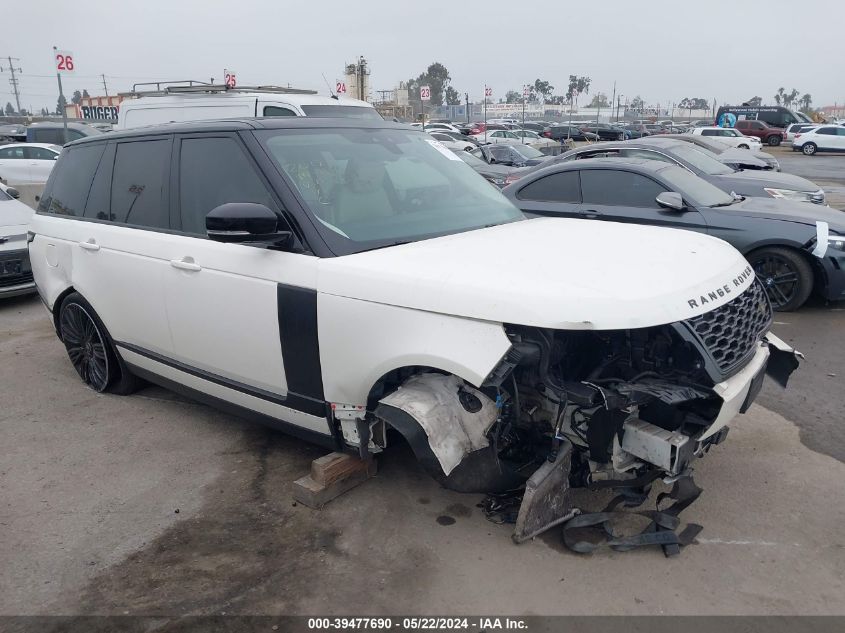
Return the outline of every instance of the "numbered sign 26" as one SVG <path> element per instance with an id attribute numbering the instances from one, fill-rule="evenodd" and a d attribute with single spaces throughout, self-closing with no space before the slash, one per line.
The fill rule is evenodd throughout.
<path id="1" fill-rule="evenodd" d="M 226 69 L 224 72 L 224 81 L 225 85 L 229 88 L 235 88 L 237 84 L 236 77 L 236 72 Z"/>
<path id="2" fill-rule="evenodd" d="M 75 71 L 74 54 L 70 51 L 58 51 L 54 51 L 54 62 L 58 73 L 71 73 Z"/>
<path id="3" fill-rule="evenodd" d="M 431 95 L 430 86 L 420 86 L 420 100 L 427 101 L 431 99 Z"/>
<path id="4" fill-rule="evenodd" d="M 344 94 L 347 92 L 347 88 L 345 82 L 340 81 L 336 81 L 336 93 L 340 95 Z"/>

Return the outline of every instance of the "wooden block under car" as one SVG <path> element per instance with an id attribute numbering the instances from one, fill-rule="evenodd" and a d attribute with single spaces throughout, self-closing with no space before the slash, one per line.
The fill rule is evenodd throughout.
<path id="1" fill-rule="evenodd" d="M 319 508 L 338 496 L 360 484 L 376 474 L 376 463 L 372 459 L 364 461 L 357 457 L 344 453 L 334 452 L 313 461 L 310 475 L 300 478 L 294 482 L 294 499 L 298 502 L 313 508 Z"/>

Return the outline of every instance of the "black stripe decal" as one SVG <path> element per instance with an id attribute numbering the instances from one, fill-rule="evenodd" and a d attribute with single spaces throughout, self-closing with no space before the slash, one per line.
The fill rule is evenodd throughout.
<path id="1" fill-rule="evenodd" d="M 280 340 L 288 390 L 322 402 L 324 397 L 319 348 L 317 316 L 317 294 L 315 290 L 281 284 L 277 285 L 277 297 Z"/>
<path id="2" fill-rule="evenodd" d="M 325 418 L 327 414 L 326 403 L 322 400 L 313 398 L 289 391 L 287 396 L 276 394 L 194 367 L 132 344 L 115 341 L 115 345 L 165 365 L 194 376 L 230 389 L 311 415 Z"/>

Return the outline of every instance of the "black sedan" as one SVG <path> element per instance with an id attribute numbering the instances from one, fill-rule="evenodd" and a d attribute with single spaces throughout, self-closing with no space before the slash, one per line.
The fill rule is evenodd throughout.
<path id="1" fill-rule="evenodd" d="M 576 141 L 595 141 L 599 139 L 598 135 L 590 132 L 583 132 L 580 128 L 574 125 L 557 125 L 549 127 L 544 130 L 542 135 L 553 140 L 557 140 L 570 139 Z"/>
<path id="2" fill-rule="evenodd" d="M 624 140 L 631 137 L 622 128 L 608 124 L 598 123 L 599 124 L 592 123 L 594 124 L 583 125 L 580 127 L 581 131 L 595 134 L 602 140 Z"/>
<path id="3" fill-rule="evenodd" d="M 538 166 L 553 158 L 526 144 L 507 145 L 503 144 L 491 144 L 481 146 L 471 151 L 471 154 L 483 160 L 489 164 L 495 164 L 518 167 L 529 167 Z"/>
<path id="4" fill-rule="evenodd" d="M 823 204 L 826 199 L 824 190 L 812 181 L 791 174 L 769 171 L 736 170 L 719 161 L 717 157 L 707 150 L 684 141 L 661 137 L 650 137 L 621 142 L 604 142 L 578 148 L 555 157 L 555 162 L 597 157 L 644 158 L 668 162 L 685 168 L 728 193 L 736 193 L 744 196 L 769 197 L 788 200 Z"/>
<path id="5" fill-rule="evenodd" d="M 535 169 L 504 189 L 503 193 L 528 215 L 555 216 L 657 225 L 697 231 L 726 240 L 744 254 L 766 287 L 773 307 L 783 311 L 795 310 L 803 304 L 814 289 L 828 300 L 845 300 L 845 217 L 842 212 L 825 207 L 781 200 L 742 197 L 728 194 L 682 167 L 661 161 L 637 159 L 597 158 L 551 164 L 539 170 Z"/>

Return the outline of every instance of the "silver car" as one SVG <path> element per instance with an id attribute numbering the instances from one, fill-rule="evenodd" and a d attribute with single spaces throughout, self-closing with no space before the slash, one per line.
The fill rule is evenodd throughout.
<path id="1" fill-rule="evenodd" d="M 34 212 L 31 208 L 18 201 L 18 192 L 13 188 L 0 184 L 0 298 L 4 298 L 34 292 L 35 288 L 27 246 L 27 236 L 28 226 Z"/>

